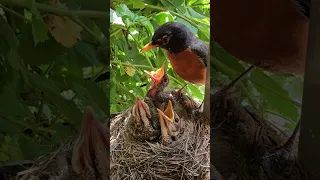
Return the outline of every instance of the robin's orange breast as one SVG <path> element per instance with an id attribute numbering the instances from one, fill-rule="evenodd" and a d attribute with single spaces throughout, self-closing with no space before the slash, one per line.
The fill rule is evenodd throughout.
<path id="1" fill-rule="evenodd" d="M 183 79 L 191 83 L 199 85 L 203 85 L 205 84 L 206 76 L 206 68 L 203 64 L 201 59 L 197 56 L 198 55 L 190 50 L 192 49 L 187 48 L 186 50 L 180 53 L 174 54 L 171 53 L 167 51 L 167 55 L 173 68 L 178 75 Z"/>
<path id="2" fill-rule="evenodd" d="M 301 14 L 296 7 L 293 0 L 214 0 L 211 9 L 211 27 L 212 25 L 211 35 L 218 44 L 219 44 L 231 54 L 239 59 L 248 63 L 253 64 L 271 71 L 301 73 L 304 71 L 306 57 L 308 30 L 308 19 Z"/>

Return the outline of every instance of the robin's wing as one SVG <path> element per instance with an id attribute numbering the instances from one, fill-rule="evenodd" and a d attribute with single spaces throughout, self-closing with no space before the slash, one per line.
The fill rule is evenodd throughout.
<path id="1" fill-rule="evenodd" d="M 299 11 L 305 16 L 309 19 L 310 15 L 310 0 L 294 0 L 295 3 Z"/>
<path id="2" fill-rule="evenodd" d="M 209 45 L 202 41 L 198 39 L 196 40 L 198 41 L 193 42 L 191 46 L 190 45 L 190 49 L 198 55 L 202 62 L 205 67 L 207 67 L 207 62 L 209 58 Z"/>

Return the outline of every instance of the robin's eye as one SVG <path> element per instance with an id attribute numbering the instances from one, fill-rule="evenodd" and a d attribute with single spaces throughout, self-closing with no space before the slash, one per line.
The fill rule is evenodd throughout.
<path id="1" fill-rule="evenodd" d="M 163 44 L 167 44 L 169 42 L 170 38 L 169 36 L 165 35 L 161 38 L 163 43 Z"/>
<path id="2" fill-rule="evenodd" d="M 168 82 L 168 79 L 166 78 L 164 78 L 164 82 Z"/>
<path id="3" fill-rule="evenodd" d="M 178 123 L 179 121 L 179 119 L 177 118 L 175 118 L 175 122 Z"/>

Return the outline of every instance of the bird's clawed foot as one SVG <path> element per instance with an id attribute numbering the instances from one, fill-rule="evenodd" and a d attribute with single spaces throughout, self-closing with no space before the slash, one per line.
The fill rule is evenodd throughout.
<path id="1" fill-rule="evenodd" d="M 151 117 L 150 111 L 148 105 L 143 101 L 138 98 L 140 97 L 136 97 L 136 100 L 132 110 L 132 113 L 136 121 L 136 127 L 140 129 L 143 127 L 141 126 L 148 127 L 150 126 L 150 122 L 149 120 Z"/>

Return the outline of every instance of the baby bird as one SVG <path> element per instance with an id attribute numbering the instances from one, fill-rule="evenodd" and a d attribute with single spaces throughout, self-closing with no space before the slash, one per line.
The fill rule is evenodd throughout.
<path id="1" fill-rule="evenodd" d="M 181 120 L 177 113 L 175 113 L 173 109 L 171 100 L 169 100 L 168 105 L 166 109 L 162 108 L 161 109 L 157 108 L 158 113 L 160 118 L 161 134 L 161 140 L 162 144 L 166 145 L 166 146 L 172 143 L 175 138 L 176 138 L 180 131 Z"/>
<path id="2" fill-rule="evenodd" d="M 109 128 L 96 119 L 93 113 L 91 108 L 87 107 L 84 113 L 84 122 L 83 120 L 81 131 L 73 147 L 72 162 L 71 162 L 73 170 L 78 174 L 76 179 L 99 179 L 103 180 L 109 178 L 109 171 L 110 167 L 109 163 L 110 155 L 109 151 L 110 141 L 110 135 Z"/>
<path id="3" fill-rule="evenodd" d="M 147 103 L 149 104 L 146 103 L 138 97 L 136 97 L 136 100 L 134 105 L 132 109 L 131 117 L 129 119 L 127 123 L 128 130 L 130 134 L 131 135 L 138 140 L 142 141 L 149 140 L 151 141 L 154 140 L 160 136 L 160 130 L 159 119 L 156 113 L 156 109 L 152 102 L 147 98 L 146 99 Z"/>
<path id="4" fill-rule="evenodd" d="M 169 79 L 165 69 L 165 65 L 163 63 L 162 67 L 155 71 L 150 71 L 152 72 L 147 71 L 143 71 L 151 78 L 152 84 L 147 93 L 146 96 L 147 97 L 149 98 L 155 103 L 156 107 L 160 107 L 161 105 L 165 100 L 168 96 L 166 92 L 164 92 L 164 89 L 168 86 L 169 82 Z"/>
<path id="5" fill-rule="evenodd" d="M 181 89 L 177 90 L 168 90 L 164 89 L 168 86 L 169 82 L 169 79 L 165 69 L 165 68 L 164 64 L 161 68 L 155 71 L 150 71 L 152 72 L 144 71 L 148 74 L 152 81 L 152 85 L 147 93 L 147 97 L 149 97 L 157 108 L 159 108 L 160 107 L 162 103 L 166 103 L 169 98 L 172 102 L 175 110 L 179 115 L 191 115 L 192 111 L 198 107 L 199 105 L 193 101 L 190 97 L 186 96 L 186 95 Z"/>

